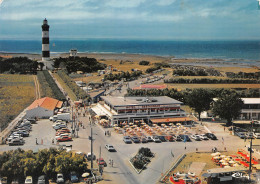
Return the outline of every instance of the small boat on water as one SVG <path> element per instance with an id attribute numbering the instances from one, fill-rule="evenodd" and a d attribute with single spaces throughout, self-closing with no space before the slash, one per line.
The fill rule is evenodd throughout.
<path id="1" fill-rule="evenodd" d="M 180 172 L 176 173 L 172 174 L 172 175 L 169 179 L 170 183 L 175 184 L 201 184 L 201 180 L 194 174 L 196 173 L 178 173 Z"/>

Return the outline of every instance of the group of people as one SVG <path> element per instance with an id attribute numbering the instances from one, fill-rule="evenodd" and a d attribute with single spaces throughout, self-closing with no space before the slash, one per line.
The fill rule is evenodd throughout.
<path id="1" fill-rule="evenodd" d="M 109 130 L 105 131 L 105 136 L 111 136 L 111 131 L 107 131 Z"/>

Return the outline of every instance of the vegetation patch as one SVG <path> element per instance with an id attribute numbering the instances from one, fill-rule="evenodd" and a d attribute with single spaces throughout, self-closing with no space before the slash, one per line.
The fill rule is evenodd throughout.
<path id="1" fill-rule="evenodd" d="M 66 100 L 65 96 L 64 96 L 50 74 L 47 70 L 43 70 L 45 71 L 38 71 L 37 74 L 38 79 L 40 84 L 41 96 L 44 97 L 51 97 L 60 100 Z"/>
<path id="2" fill-rule="evenodd" d="M 149 65 L 151 63 L 148 61 L 143 60 L 139 62 L 139 65 Z"/>
<path id="3" fill-rule="evenodd" d="M 0 74 L 0 127 L 2 130 L 7 127 L 10 122 L 20 113 L 27 107 L 35 100 L 35 89 L 33 77 L 32 75 L 4 74 Z"/>
<path id="4" fill-rule="evenodd" d="M 110 73 L 110 74 L 104 76 L 104 80 L 108 80 L 112 81 L 117 80 L 126 79 L 126 81 L 134 80 L 135 79 L 141 75 L 142 75 L 142 71 L 135 71 L 131 73 L 127 71 L 128 72 L 122 72 L 115 74 Z"/>
<path id="5" fill-rule="evenodd" d="M 58 71 L 57 73 L 59 76 L 70 89 L 71 89 L 78 99 L 83 99 L 87 98 L 88 95 L 86 93 L 83 89 L 76 85 L 76 83 L 62 70 Z"/>
<path id="6" fill-rule="evenodd" d="M 80 71 L 84 72 L 85 73 L 96 72 L 94 71 L 102 70 L 106 68 L 106 64 L 101 63 L 96 60 L 95 58 L 81 57 L 75 57 L 61 58 L 62 57 L 54 59 L 54 67 L 57 68 L 63 68 L 67 70 L 69 74 L 70 73 Z"/>
<path id="7" fill-rule="evenodd" d="M 78 100 L 76 95 L 74 93 L 69 87 L 60 77 L 57 73 L 53 73 L 53 75 L 58 82 L 59 82 L 62 87 L 66 92 L 70 98 L 71 100 L 76 101 Z"/>
<path id="8" fill-rule="evenodd" d="M 36 61 L 31 60 L 26 57 L 17 57 L 5 59 L 5 58 L 0 57 L 0 73 L 20 74 L 29 74 L 27 73 L 35 74 L 37 70 L 38 66 L 38 62 Z"/>
<path id="9" fill-rule="evenodd" d="M 151 162 L 151 158 L 155 156 L 154 155 L 151 151 L 150 148 L 147 148 L 141 147 L 138 152 L 134 157 L 130 159 L 130 162 L 137 172 L 140 173 L 144 168 L 145 170 L 146 165 Z"/>
<path id="10" fill-rule="evenodd" d="M 185 83 L 189 84 L 193 83 L 208 84 L 260 84 L 260 81 L 255 79 L 221 79 L 203 78 L 195 78 L 191 79 L 183 78 L 170 78 L 172 79 L 164 80 L 165 83 Z"/>
<path id="11" fill-rule="evenodd" d="M 57 173 L 62 173 L 66 176 L 69 176 L 70 172 L 74 171 L 80 175 L 87 170 L 87 164 L 85 159 L 83 155 L 75 154 L 71 152 L 66 152 L 66 150 L 60 150 L 53 148 L 40 150 L 38 153 L 33 153 L 33 150 L 25 151 L 19 148 L 11 151 L 3 152 L 0 156 L 0 172 L 2 177 L 7 177 L 9 184 L 13 180 L 19 180 L 19 183 L 23 183 L 26 176 L 31 176 L 35 179 L 42 175 L 46 175 L 50 179 L 56 180 Z"/>

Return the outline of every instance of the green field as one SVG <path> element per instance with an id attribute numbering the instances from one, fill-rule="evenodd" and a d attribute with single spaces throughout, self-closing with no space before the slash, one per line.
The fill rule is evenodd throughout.
<path id="1" fill-rule="evenodd" d="M 33 75 L 24 75 L 4 74 L 0 74 L 0 128 L 3 130 L 8 124 L 13 119 L 28 106 L 35 100 L 35 87 L 34 82 Z"/>

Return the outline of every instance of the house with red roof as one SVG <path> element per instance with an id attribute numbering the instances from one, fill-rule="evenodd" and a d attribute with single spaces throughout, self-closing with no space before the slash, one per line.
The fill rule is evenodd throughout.
<path id="1" fill-rule="evenodd" d="M 56 99 L 54 99 L 49 97 L 45 97 L 43 98 L 35 100 L 27 109 L 26 114 L 27 119 L 28 118 L 49 118 L 49 117 L 54 115 L 55 108 L 56 109 L 58 109 L 62 107 L 63 102 Z"/>

